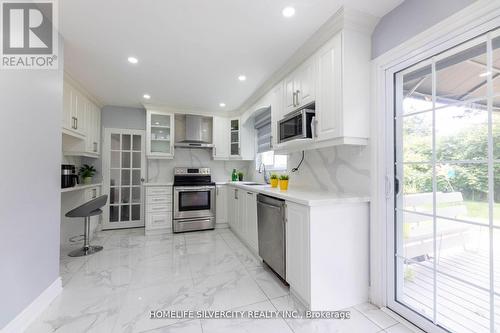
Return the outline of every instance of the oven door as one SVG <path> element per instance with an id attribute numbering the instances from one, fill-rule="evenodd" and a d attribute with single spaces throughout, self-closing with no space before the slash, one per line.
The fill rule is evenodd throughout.
<path id="1" fill-rule="evenodd" d="M 173 200 L 174 210 L 174 219 L 187 219 L 194 218 L 215 217 L 215 186 L 174 186 L 174 196 Z"/>

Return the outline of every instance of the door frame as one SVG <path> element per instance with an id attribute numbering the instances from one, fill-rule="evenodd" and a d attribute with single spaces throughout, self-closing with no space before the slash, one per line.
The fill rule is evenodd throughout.
<path id="1" fill-rule="evenodd" d="M 371 122 L 371 200 L 370 271 L 370 301 L 382 307 L 386 307 L 400 315 L 411 320 L 414 324 L 427 331 L 438 332 L 447 332 L 436 327 L 425 318 L 418 318 L 413 311 L 394 301 L 394 288 L 389 282 L 394 275 L 394 268 L 389 262 L 389 254 L 394 252 L 394 243 L 388 242 L 394 230 L 394 127 L 394 74 L 410 66 L 500 26 L 500 3 L 496 1 L 479 0 L 425 31 L 403 43 L 372 61 L 371 90 L 371 102 L 373 106 Z"/>
<path id="2" fill-rule="evenodd" d="M 141 145 L 142 150 L 141 161 L 141 183 L 143 183 L 147 169 L 146 166 L 146 160 L 145 156 L 146 152 L 146 131 L 144 130 L 125 129 L 113 128 L 104 128 L 104 138 L 101 152 L 102 160 L 102 173 L 103 177 L 102 190 L 103 194 L 109 195 L 110 189 L 109 183 L 110 175 L 110 157 L 105 157 L 105 154 L 109 154 L 111 147 L 111 133 L 127 134 L 134 135 L 142 135 L 142 140 Z M 135 222 L 119 222 L 119 225 L 115 228 L 107 228 L 110 229 L 117 229 L 139 227 L 145 227 L 145 193 L 144 188 L 141 184 L 141 201 L 140 224 Z M 107 229 L 104 226 L 109 224 L 109 201 L 108 199 L 104 208 L 102 224 L 103 229 Z"/>

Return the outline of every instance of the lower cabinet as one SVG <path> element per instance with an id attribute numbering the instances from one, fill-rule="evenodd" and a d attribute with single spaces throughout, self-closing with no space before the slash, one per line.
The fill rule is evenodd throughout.
<path id="1" fill-rule="evenodd" d="M 256 253 L 258 253 L 258 243 L 257 220 L 257 203 L 256 199 L 257 193 L 240 189 L 239 188 L 229 187 L 228 196 L 228 222 L 231 229 L 244 243 Z"/>
<path id="2" fill-rule="evenodd" d="M 286 278 L 292 293 L 300 299 L 311 311 L 332 311 L 339 310 L 363 303 L 368 301 L 369 273 L 369 206 L 368 202 L 350 203 L 341 203 L 324 206 L 315 206 L 311 207 L 287 202 L 286 249 Z"/>
<path id="3" fill-rule="evenodd" d="M 228 208 L 227 187 L 224 185 L 216 185 L 216 224 L 220 226 L 228 223 Z"/>
<path id="4" fill-rule="evenodd" d="M 145 229 L 146 233 L 158 232 L 171 230 L 172 226 L 172 186 L 156 186 L 154 187 L 146 187 L 145 210 Z"/>
<path id="5" fill-rule="evenodd" d="M 286 202 L 286 217 L 287 221 L 286 228 L 286 280 L 294 291 L 301 299 L 304 303 L 309 304 L 310 296 L 310 258 L 309 211 L 309 207 L 294 203 Z"/>

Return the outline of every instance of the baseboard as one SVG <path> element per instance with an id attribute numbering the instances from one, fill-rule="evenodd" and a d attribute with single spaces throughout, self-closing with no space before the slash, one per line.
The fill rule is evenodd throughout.
<path id="1" fill-rule="evenodd" d="M 145 234 L 146 236 L 155 235 L 168 234 L 172 234 L 172 228 L 161 228 L 157 229 L 145 229 Z"/>
<path id="2" fill-rule="evenodd" d="M 216 229 L 225 229 L 229 228 L 229 227 L 228 223 L 216 223 L 215 228 Z"/>
<path id="3" fill-rule="evenodd" d="M 10 322 L 1 330 L 0 329 L 1 333 L 15 333 L 24 332 L 34 320 L 36 320 L 39 316 L 60 293 L 62 290 L 62 284 L 61 279 L 59 276 L 55 281 L 38 296 L 35 300 L 22 311 Z"/>

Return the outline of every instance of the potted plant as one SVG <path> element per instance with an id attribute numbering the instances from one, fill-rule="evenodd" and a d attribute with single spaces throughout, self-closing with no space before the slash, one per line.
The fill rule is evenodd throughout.
<path id="1" fill-rule="evenodd" d="M 238 171 L 238 179 L 239 181 L 243 181 L 243 179 L 244 173 L 240 171 L 239 173 Z"/>
<path id="2" fill-rule="evenodd" d="M 289 179 L 289 175 L 285 174 L 281 175 L 280 174 L 279 181 L 279 186 L 281 191 L 286 191 L 288 188 Z"/>
<path id="3" fill-rule="evenodd" d="M 272 173 L 270 176 L 270 181 L 272 189 L 273 188 L 277 188 L 278 186 L 279 178 L 278 180 L 278 175 L 276 173 Z"/>
<path id="4" fill-rule="evenodd" d="M 85 164 L 79 169 L 79 175 L 82 179 L 82 183 L 85 184 L 92 184 L 92 177 L 95 175 L 96 171 L 95 167 Z"/>

